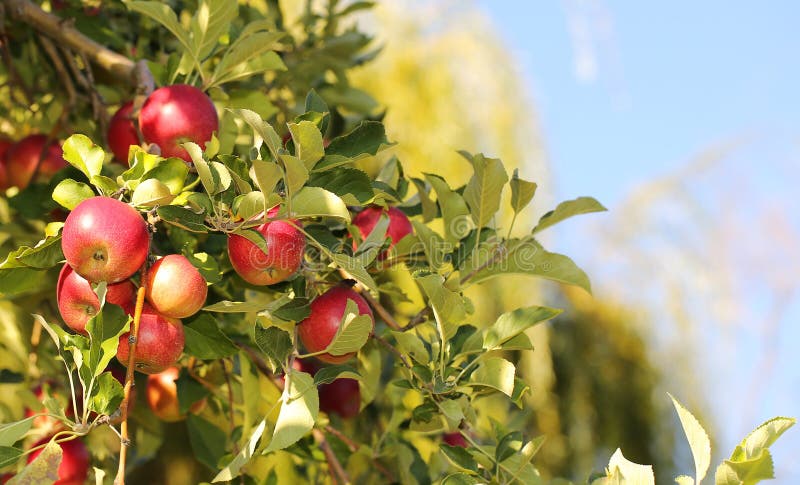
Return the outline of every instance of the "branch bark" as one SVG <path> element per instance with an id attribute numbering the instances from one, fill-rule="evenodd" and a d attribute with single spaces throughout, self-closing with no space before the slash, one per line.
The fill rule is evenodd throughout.
<path id="1" fill-rule="evenodd" d="M 29 0 L 4 0 L 7 13 L 15 20 L 27 24 L 56 42 L 57 45 L 64 46 L 75 52 L 86 57 L 94 64 L 107 72 L 120 81 L 135 85 L 139 84 L 135 74 L 136 64 L 130 59 L 105 47 L 86 36 L 73 27 L 69 22 L 55 15 L 45 12 L 37 5 Z"/>

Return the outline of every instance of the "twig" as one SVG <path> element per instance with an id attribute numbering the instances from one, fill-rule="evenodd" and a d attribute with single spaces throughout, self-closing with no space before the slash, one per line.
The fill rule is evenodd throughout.
<path id="1" fill-rule="evenodd" d="M 64 107 L 58 121 L 52 131 L 51 136 L 60 130 L 71 109 L 77 104 L 77 92 L 72 79 L 65 67 L 64 63 L 61 58 L 56 47 L 50 39 L 46 37 L 41 37 L 38 39 L 41 44 L 43 49 L 50 58 L 54 67 L 67 94 L 67 103 Z M 40 155 L 39 162 L 44 158 Z"/>
<path id="2" fill-rule="evenodd" d="M 426 321 L 428 315 L 430 311 L 430 307 L 426 306 L 418 312 L 415 316 L 411 318 L 406 326 L 401 331 L 407 331 Z"/>
<path id="3" fill-rule="evenodd" d="M 354 290 L 361 294 L 368 303 L 388 326 L 394 330 L 401 330 L 401 326 L 399 324 L 383 305 L 375 298 L 371 295 L 369 291 L 357 282 L 354 287 Z M 341 268 L 339 268 L 339 272 L 342 277 L 346 279 L 355 279 L 348 272 Z"/>
<path id="4" fill-rule="evenodd" d="M 317 429 L 313 429 L 312 434 L 320 449 L 322 450 L 331 471 L 332 478 L 338 483 L 349 484 L 350 480 L 346 472 L 330 447 L 323 433 Z"/>
<path id="5" fill-rule="evenodd" d="M 335 436 L 345 444 L 351 452 L 355 452 L 359 449 L 360 445 L 350 438 L 345 435 L 340 431 L 330 425 L 325 425 L 324 431 Z M 371 460 L 376 469 L 383 474 L 389 483 L 396 483 L 396 480 L 391 472 L 382 465 L 375 456 L 371 456 Z"/>
<path id="6" fill-rule="evenodd" d="M 412 369 L 412 365 L 407 361 L 404 355 L 400 352 L 393 346 L 383 338 L 373 333 L 372 338 L 374 339 L 386 348 L 391 352 L 397 357 L 399 358 L 403 365 L 409 369 Z"/>
<path id="7" fill-rule="evenodd" d="M 147 275 L 147 260 L 141 269 L 141 285 L 138 290 L 133 322 L 131 330 L 129 334 L 129 353 L 127 366 L 123 400 L 121 404 L 121 443 L 119 465 L 116 477 L 114 481 L 114 485 L 124 485 L 125 481 L 125 473 L 127 452 L 127 448 L 130 442 L 128 432 L 128 407 L 134 375 L 135 355 L 140 321 L 145 299 Z"/>
<path id="8" fill-rule="evenodd" d="M 107 72 L 120 81 L 130 83 L 134 81 L 134 75 L 135 63 L 130 59 L 107 48 L 86 36 L 57 16 L 44 11 L 37 5 L 29 0 L 3 0 L 10 16 L 20 22 L 26 23 L 38 31 L 54 40 L 58 44 L 87 57 L 91 62 Z"/>

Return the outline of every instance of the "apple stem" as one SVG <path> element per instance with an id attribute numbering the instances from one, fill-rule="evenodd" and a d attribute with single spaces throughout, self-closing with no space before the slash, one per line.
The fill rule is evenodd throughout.
<path id="1" fill-rule="evenodd" d="M 115 476 L 114 485 L 124 485 L 125 481 L 125 474 L 127 451 L 130 441 L 128 433 L 128 407 L 134 376 L 135 357 L 139 326 L 145 298 L 146 290 L 147 261 L 141 269 L 141 285 L 138 289 L 133 321 L 129 336 L 130 341 L 129 346 L 129 353 L 125 379 L 123 400 L 120 407 L 121 413 L 121 441 L 119 465 L 116 477 Z"/>

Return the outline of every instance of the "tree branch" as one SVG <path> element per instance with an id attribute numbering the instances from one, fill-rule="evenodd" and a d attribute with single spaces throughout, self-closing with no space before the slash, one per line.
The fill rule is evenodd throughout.
<path id="1" fill-rule="evenodd" d="M 36 30 L 55 41 L 58 45 L 66 47 L 89 59 L 92 63 L 104 70 L 120 81 L 130 84 L 138 84 L 134 76 L 136 65 L 132 60 L 101 45 L 83 34 L 59 17 L 44 11 L 37 5 L 29 0 L 4 0 L 8 13 L 13 19 L 31 26 Z"/>

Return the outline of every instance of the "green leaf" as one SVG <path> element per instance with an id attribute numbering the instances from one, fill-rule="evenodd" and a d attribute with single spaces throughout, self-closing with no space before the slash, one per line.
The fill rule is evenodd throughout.
<path id="1" fill-rule="evenodd" d="M 64 159 L 86 175 L 87 179 L 91 180 L 95 176 L 100 174 L 105 156 L 103 149 L 95 144 L 87 136 L 80 134 L 76 134 L 69 137 L 62 146 Z"/>
<path id="2" fill-rule="evenodd" d="M 274 160 L 278 160 L 280 156 L 280 152 L 282 145 L 281 139 L 272 126 L 267 123 L 256 113 L 247 109 L 230 109 L 232 113 L 244 121 L 254 130 L 254 134 L 256 138 L 264 141 L 267 145 Z M 264 186 L 258 185 L 265 194 L 271 192 L 271 189 L 267 190 Z"/>
<path id="3" fill-rule="evenodd" d="M 263 70 L 286 70 L 285 66 L 281 59 L 272 51 L 276 46 L 276 42 L 286 34 L 282 32 L 255 32 L 247 33 L 243 32 L 237 40 L 228 48 L 220 61 L 217 65 L 208 86 L 213 86 L 225 83 L 257 72 L 258 67 L 265 67 L 271 64 L 270 68 Z"/>
<path id="4" fill-rule="evenodd" d="M 758 427 L 745 438 L 738 447 L 744 452 L 742 457 L 737 455 L 735 451 L 730 459 L 735 460 L 742 458 L 750 459 L 759 456 L 761 452 L 767 449 L 787 430 L 795 424 L 796 419 L 784 417 L 776 417 L 767 421 Z"/>
<path id="5" fill-rule="evenodd" d="M 423 222 L 427 223 L 437 216 L 438 211 L 436 203 L 432 201 L 429 195 L 429 189 L 423 180 L 414 177 L 410 179 L 417 189 L 422 209 Z"/>
<path id="6" fill-rule="evenodd" d="M 193 414 L 189 414 L 186 420 L 190 443 L 195 456 L 199 461 L 214 471 L 218 468 L 218 463 L 226 451 L 227 433 L 210 422 L 199 416 Z"/>
<path id="7" fill-rule="evenodd" d="M 343 253 L 336 253 L 332 255 L 334 263 L 339 267 L 343 269 L 350 275 L 374 294 L 377 294 L 378 290 L 377 284 L 372 277 L 367 271 L 359 259 L 351 257 Z"/>
<path id="8" fill-rule="evenodd" d="M 438 272 L 447 262 L 447 251 L 450 247 L 439 234 L 434 231 L 426 224 L 417 220 L 411 220 L 412 226 L 425 254 L 428 264 L 432 271 Z"/>
<path id="9" fill-rule="evenodd" d="M 208 194 L 212 195 L 219 192 L 220 190 L 218 185 L 219 179 L 215 177 L 208 162 L 204 158 L 202 149 L 195 142 L 187 142 L 182 144 L 183 147 L 189 154 L 203 186 Z"/>
<path id="10" fill-rule="evenodd" d="M 254 340 L 259 348 L 268 358 L 272 364 L 272 368 L 276 369 L 282 366 L 294 349 L 290 333 L 276 326 L 263 327 L 257 323 L 254 327 Z"/>
<path id="11" fill-rule="evenodd" d="M 199 61 L 193 47 L 189 34 L 181 26 L 174 11 L 168 5 L 158 1 L 127 1 L 125 4 L 129 10 L 143 14 L 151 18 L 163 26 L 173 34 L 184 49 L 185 53 L 191 56 L 199 72 L 200 68 Z"/>
<path id="12" fill-rule="evenodd" d="M 273 190 L 282 176 L 282 172 L 277 163 L 258 160 L 253 160 L 250 172 L 250 176 L 256 183 L 263 195 L 264 199 L 263 205 L 267 206 L 267 199 L 269 195 Z"/>
<path id="13" fill-rule="evenodd" d="M 445 240 L 450 243 L 456 243 L 468 234 L 473 229 L 474 225 L 468 208 L 464 199 L 456 192 L 452 190 L 444 179 L 438 176 L 430 174 L 425 174 L 425 178 L 430 184 L 437 195 L 437 202 L 440 208 L 444 225 Z"/>
<path id="14" fill-rule="evenodd" d="M 86 364 L 94 377 L 101 375 L 112 359 L 116 356 L 119 337 L 129 329 L 130 318 L 121 307 L 114 305 L 105 305 L 100 313 L 91 318 L 86 325 L 90 340 L 90 358 Z"/>
<path id="15" fill-rule="evenodd" d="M 286 184 L 288 194 L 293 194 L 303 187 L 308 179 L 309 175 L 308 170 L 301 160 L 293 156 L 284 154 L 280 156 L 282 162 L 285 169 L 285 186 Z"/>
<path id="16" fill-rule="evenodd" d="M 591 197 L 581 197 L 576 199 L 567 201 L 561 203 L 553 210 L 543 215 L 531 233 L 534 234 L 540 231 L 556 224 L 570 217 L 587 213 L 607 211 L 598 201 Z"/>
<path id="17" fill-rule="evenodd" d="M 311 312 L 308 299 L 297 297 L 278 307 L 271 312 L 272 316 L 287 322 L 297 322 L 301 321 L 309 316 Z"/>
<path id="18" fill-rule="evenodd" d="M 39 484 L 52 483 L 59 479 L 58 469 L 62 461 L 62 449 L 54 440 L 50 440 L 42 450 L 40 454 L 11 480 L 9 484 Z M 16 451 L 14 448 L 7 449 Z"/>
<path id="19" fill-rule="evenodd" d="M 391 332 L 397 343 L 397 347 L 400 352 L 411 356 L 411 358 L 423 365 L 427 365 L 430 361 L 431 356 L 420 338 L 412 332 L 394 331 Z"/>
<path id="20" fill-rule="evenodd" d="M 430 305 L 433 310 L 441 340 L 445 342 L 454 336 L 459 326 L 465 324 L 466 310 L 463 298 L 460 294 L 449 289 L 444 286 L 444 278 L 437 274 L 432 274 L 416 278 L 416 280 L 427 297 Z"/>
<path id="21" fill-rule="evenodd" d="M 498 462 L 503 462 L 508 458 L 519 453 L 522 449 L 524 442 L 522 433 L 519 431 L 512 431 L 501 438 L 498 442 L 498 444 L 495 450 L 495 460 Z"/>
<path id="22" fill-rule="evenodd" d="M 350 167 L 339 167 L 321 172 L 314 172 L 306 185 L 310 186 L 319 187 L 334 193 L 341 197 L 352 196 L 351 201 L 354 205 L 363 205 L 368 203 L 373 199 L 374 194 L 371 182 L 366 173 L 358 169 Z"/>
<path id="23" fill-rule="evenodd" d="M 470 471 L 474 473 L 478 473 L 478 464 L 470 453 L 462 447 L 456 446 L 451 446 L 446 444 L 442 444 L 441 449 L 444 454 L 453 465 L 461 469 Z"/>
<path id="24" fill-rule="evenodd" d="M 119 408 L 124 396 L 122 386 L 110 372 L 103 372 L 96 379 L 89 405 L 91 410 L 102 415 L 111 415 Z"/>
<path id="25" fill-rule="evenodd" d="M 278 417 L 272 437 L 265 451 L 268 452 L 283 449 L 295 443 L 313 428 L 319 412 L 319 399 L 317 389 L 312 378 L 309 374 L 291 369 L 286 378 L 286 385 L 281 399 L 282 403 Z"/>
<path id="26" fill-rule="evenodd" d="M 270 51 L 260 53 L 259 55 L 250 57 L 245 61 L 231 66 L 228 71 L 218 78 L 214 80 L 213 85 L 217 86 L 226 83 L 243 79 L 269 71 L 286 71 L 287 68 L 280 56 L 274 52 Z"/>
<path id="27" fill-rule="evenodd" d="M 224 300 L 205 307 L 202 309 L 205 311 L 221 313 L 240 313 L 257 312 L 265 309 L 265 303 L 253 301 L 243 302 L 235 302 Z"/>
<path id="28" fill-rule="evenodd" d="M 292 217 L 304 218 L 317 217 L 329 217 L 341 219 L 350 223 L 350 214 L 345 203 L 335 194 L 319 187 L 313 187 L 305 186 L 292 198 Z"/>
<path id="29" fill-rule="evenodd" d="M 697 484 L 701 483 L 707 472 L 710 465 L 711 453 L 711 449 L 710 440 L 705 430 L 696 418 L 687 410 L 670 394 L 669 394 L 680 420 L 690 446 L 695 464 L 695 479 Z"/>
<path id="30" fill-rule="evenodd" d="M 33 423 L 34 416 L 22 420 L 0 425 L 0 447 L 9 447 L 22 438 L 22 436 L 30 430 Z"/>
<path id="31" fill-rule="evenodd" d="M 266 199 L 261 191 L 253 191 L 246 194 L 237 196 L 234 200 L 232 208 L 236 216 L 245 219 L 253 218 L 261 214 L 265 213 L 267 208 L 265 207 Z"/>
<path id="32" fill-rule="evenodd" d="M 760 481 L 774 478 L 774 464 L 771 455 L 767 449 L 763 449 L 758 456 L 742 461 L 736 461 L 726 460 L 717 467 L 715 475 L 715 481 L 716 485 L 752 485 Z"/>
<path id="33" fill-rule="evenodd" d="M 186 353 L 200 359 L 207 360 L 218 359 L 230 356 L 237 352 L 237 348 L 225 334 L 220 329 L 215 319 L 209 315 L 205 314 L 200 314 L 193 322 L 184 325 L 185 341 L 185 349 Z"/>
<path id="34" fill-rule="evenodd" d="M 48 269 L 58 264 L 64 260 L 63 253 L 61 247 L 61 235 L 47 237 L 39 242 L 33 247 L 23 246 L 10 253 L 6 262 L 13 257 L 15 262 L 26 266 L 41 269 Z M 6 263 L 3 263 L 0 267 L 6 267 Z M 10 265 L 11 268 L 16 265 Z"/>
<path id="35" fill-rule="evenodd" d="M 4 468 L 17 462 L 22 455 L 24 450 L 8 446 L 0 446 L 0 468 Z M 56 475 L 56 479 L 58 478 Z"/>
<path id="36" fill-rule="evenodd" d="M 342 136 L 333 139 L 328 147 L 325 151 L 327 155 L 339 155 L 348 158 L 354 158 L 360 155 L 365 154 L 375 155 L 379 150 L 381 146 L 388 144 L 384 126 L 382 123 L 375 121 L 362 121 L 350 132 Z"/>
<path id="37" fill-rule="evenodd" d="M 333 365 L 325 366 L 314 374 L 314 381 L 315 385 L 328 384 L 339 378 L 360 379 L 360 376 L 356 370 L 352 366 L 343 364 L 339 365 Z"/>
<path id="38" fill-rule="evenodd" d="M 483 482 L 472 476 L 468 475 L 464 473 L 455 473 L 446 476 L 442 481 L 440 485 L 475 485 L 479 484 Z"/>
<path id="39" fill-rule="evenodd" d="M 483 360 L 472 374 L 469 383 L 470 385 L 485 386 L 495 389 L 512 398 L 515 384 L 514 380 L 515 374 L 515 368 L 513 364 L 504 358 L 498 357 L 488 357 Z"/>
<path id="40" fill-rule="evenodd" d="M 288 123 L 288 127 L 295 145 L 297 158 L 303 162 L 306 168 L 310 171 L 319 160 L 324 156 L 325 152 L 323 145 L 323 136 L 319 129 L 313 122 L 307 121 L 301 121 L 298 123 Z"/>
<path id="41" fill-rule="evenodd" d="M 618 471 L 618 477 L 622 479 L 622 483 L 628 483 L 638 485 L 654 485 L 655 481 L 652 466 L 646 465 L 642 465 L 631 462 L 624 457 L 619 447 L 612 456 L 608 465 L 608 469 L 613 473 Z"/>
<path id="42" fill-rule="evenodd" d="M 192 49 L 197 59 L 204 59 L 210 54 L 217 44 L 220 37 L 228 32 L 231 22 L 237 18 L 238 12 L 238 2 L 231 0 L 201 0 L 191 22 L 191 31 Z"/>
<path id="43" fill-rule="evenodd" d="M 204 252 L 191 254 L 184 252 L 184 255 L 200 273 L 202 276 L 208 283 L 213 284 L 221 281 L 222 277 L 218 263 L 216 259 Z"/>
<path id="44" fill-rule="evenodd" d="M 156 210 L 159 217 L 165 222 L 191 232 L 200 233 L 204 233 L 208 232 L 208 228 L 204 225 L 205 219 L 205 215 L 196 213 L 183 207 L 174 205 L 167 205 L 163 206 L 159 206 Z"/>
<path id="45" fill-rule="evenodd" d="M 533 306 L 531 307 L 519 308 L 510 312 L 505 313 L 499 317 L 495 323 L 485 331 L 483 342 L 483 348 L 487 349 L 494 349 L 528 329 L 539 323 L 553 318 L 560 314 L 562 310 L 545 307 Z"/>
<path id="46" fill-rule="evenodd" d="M 225 481 L 230 481 L 239 475 L 242 469 L 253 457 L 259 441 L 263 435 L 267 422 L 266 416 L 255 428 L 249 437 L 247 441 L 238 454 L 221 470 L 217 474 L 212 481 L 214 483 Z"/>
<path id="47" fill-rule="evenodd" d="M 142 177 L 142 181 L 154 178 L 167 186 L 172 195 L 177 195 L 182 191 L 189 173 L 189 168 L 182 159 L 174 158 L 170 158 L 161 161 L 153 168 L 146 172 Z"/>
<path id="48" fill-rule="evenodd" d="M 509 183 L 511 190 L 511 206 L 514 212 L 518 213 L 526 207 L 534 197 L 537 187 L 536 183 L 526 181 L 518 177 L 518 171 L 516 168 Z"/>
<path id="49" fill-rule="evenodd" d="M 499 159 L 485 158 L 482 154 L 470 155 L 464 151 L 460 153 L 472 164 L 474 172 L 463 192 L 463 197 L 470 209 L 473 222 L 478 227 L 484 227 L 488 225 L 495 213 L 499 210 L 503 187 L 509 179 L 502 163 Z"/>
<path id="50" fill-rule="evenodd" d="M 324 352 L 337 356 L 345 355 L 360 350 L 366 342 L 373 329 L 373 321 L 371 315 L 360 315 L 356 302 L 352 300 L 348 299 L 346 305 L 340 324 L 333 338 Z"/>
<path id="51" fill-rule="evenodd" d="M 73 210 L 78 204 L 84 200 L 95 196 L 93 189 L 87 184 L 77 182 L 71 179 L 63 179 L 53 190 L 52 196 L 53 200 L 68 210 Z"/>

